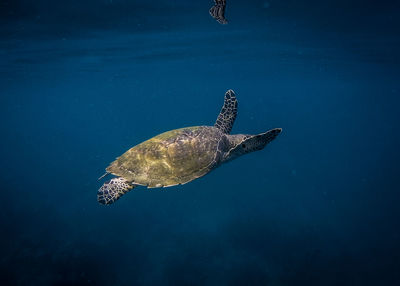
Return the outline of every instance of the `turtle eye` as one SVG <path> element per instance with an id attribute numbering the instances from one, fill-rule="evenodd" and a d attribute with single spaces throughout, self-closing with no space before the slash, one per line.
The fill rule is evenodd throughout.
<path id="1" fill-rule="evenodd" d="M 246 148 L 246 144 L 242 144 L 242 148 Z"/>

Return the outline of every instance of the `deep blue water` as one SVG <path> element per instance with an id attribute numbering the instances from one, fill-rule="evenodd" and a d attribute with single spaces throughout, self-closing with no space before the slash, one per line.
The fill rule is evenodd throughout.
<path id="1" fill-rule="evenodd" d="M 223 27 L 207 15 L 213 1 L 20 1 L 2 1 L 0 27 L 0 173 L 2 205 L 0 209 L 1 242 L 0 285 L 394 285 L 400 285 L 399 133 L 400 76 L 399 2 L 347 1 L 228 1 L 226 15 L 230 23 Z M 96 180 L 111 161 L 132 146 L 164 131 L 187 126 L 213 124 L 223 103 L 223 94 L 228 89 L 235 89 L 239 102 L 239 112 L 232 133 L 259 133 L 275 127 L 283 127 L 283 133 L 262 151 L 243 156 L 188 184 L 163 190 L 136 188 L 111 206 L 101 206 L 96 200 L 96 193 L 103 181 Z"/>

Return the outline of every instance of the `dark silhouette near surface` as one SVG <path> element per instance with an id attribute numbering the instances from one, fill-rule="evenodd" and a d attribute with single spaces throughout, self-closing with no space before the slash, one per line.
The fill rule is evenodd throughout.
<path id="1" fill-rule="evenodd" d="M 215 4 L 214 5 L 209 11 L 210 14 L 218 23 L 223 24 L 227 24 L 228 22 L 225 16 L 226 0 L 214 0 Z"/>

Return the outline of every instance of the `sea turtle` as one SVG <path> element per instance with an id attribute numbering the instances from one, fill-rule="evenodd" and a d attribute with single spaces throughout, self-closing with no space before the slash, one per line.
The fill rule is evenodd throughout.
<path id="1" fill-rule="evenodd" d="M 214 0 L 215 4 L 211 8 L 209 11 L 210 15 L 221 24 L 227 24 L 228 22 L 226 19 L 224 13 L 225 15 L 226 0 Z"/>
<path id="2" fill-rule="evenodd" d="M 101 178 L 109 173 L 118 176 L 103 184 L 98 191 L 98 202 L 102 204 L 112 204 L 130 190 L 139 185 L 146 186 L 150 188 L 173 186 L 186 183 L 203 176 L 223 163 L 231 160 L 241 155 L 262 149 L 282 131 L 279 127 L 257 135 L 249 135 L 243 134 L 229 135 L 237 114 L 237 100 L 233 90 L 228 90 L 225 94 L 223 106 L 214 126 L 199 126 L 177 129 L 163 133 L 131 148 L 109 165 L 106 169 L 106 173 Z"/>

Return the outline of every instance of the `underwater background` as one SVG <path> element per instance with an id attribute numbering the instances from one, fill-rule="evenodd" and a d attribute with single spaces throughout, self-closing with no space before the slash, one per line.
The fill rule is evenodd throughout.
<path id="1" fill-rule="evenodd" d="M 2 0 L 0 6 L 0 184 L 1 197 L 0 220 L 0 285 L 396 285 L 400 285 L 400 196 L 399 192 L 400 128 L 400 35 L 399 1 L 361 1 L 227 0 L 226 15 L 229 25 L 219 25 L 208 13 L 213 1 L 153 0 L 82 0 L 56 1 Z M 97 181 L 111 161 L 129 148 L 161 132 L 186 126 L 214 124 L 227 89 L 235 90 L 239 102 L 238 115 L 232 133 L 259 133 L 275 127 L 283 127 L 283 132 L 262 151 L 243 156 L 186 185 L 163 189 L 136 188 L 111 206 L 100 205 L 96 199 L 97 190 L 105 180 Z"/>

